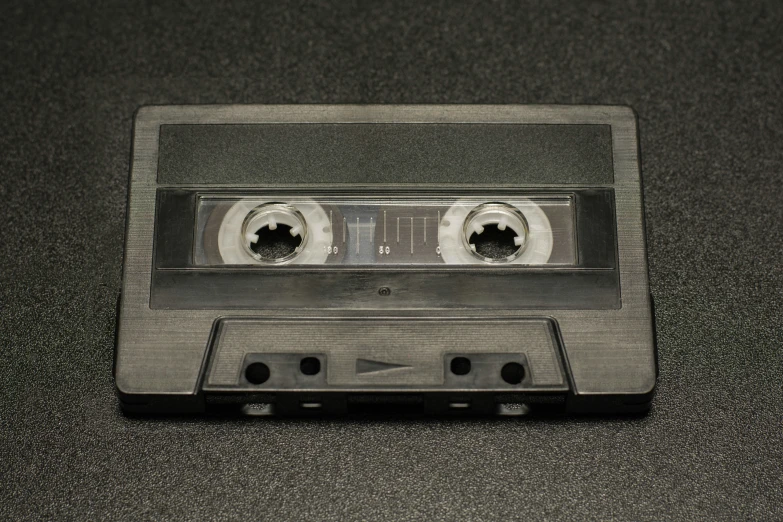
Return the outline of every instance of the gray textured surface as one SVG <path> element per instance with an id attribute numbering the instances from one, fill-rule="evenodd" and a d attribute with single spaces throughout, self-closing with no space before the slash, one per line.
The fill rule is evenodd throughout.
<path id="1" fill-rule="evenodd" d="M 635 518 L 780 519 L 783 495 L 782 304 L 783 200 L 779 194 L 783 159 L 783 71 L 782 8 L 780 2 L 703 2 L 572 6 L 566 3 L 416 4 L 266 5 L 103 6 L 53 3 L 2 6 L 0 69 L 0 198 L 0 518 L 127 518 L 266 517 L 270 519 L 360 519 Z M 111 378 L 114 304 L 119 287 L 131 116 L 139 104 L 181 102 L 626 103 L 640 113 L 652 287 L 656 299 L 661 376 L 652 414 L 642 419 L 536 421 L 236 422 L 171 419 L 123 419 L 116 406 Z"/>

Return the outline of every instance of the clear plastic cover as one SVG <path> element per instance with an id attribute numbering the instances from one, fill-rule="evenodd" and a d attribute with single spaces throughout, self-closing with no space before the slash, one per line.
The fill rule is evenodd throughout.
<path id="1" fill-rule="evenodd" d="M 493 266 L 526 265 L 532 266 L 573 265 L 577 262 L 573 195 L 507 194 L 478 197 L 431 197 L 389 196 L 379 197 L 312 195 L 251 194 L 243 195 L 203 194 L 199 196 L 197 208 L 197 229 L 194 253 L 195 264 L 203 266 L 239 265 L 284 266 L 293 264 L 306 265 L 478 265 Z"/>

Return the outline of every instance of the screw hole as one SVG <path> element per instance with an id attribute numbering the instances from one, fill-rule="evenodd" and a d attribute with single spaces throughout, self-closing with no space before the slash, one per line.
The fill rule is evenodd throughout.
<path id="1" fill-rule="evenodd" d="M 300 362 L 300 370 L 303 374 L 311 376 L 316 375 L 320 372 L 321 368 L 321 363 L 319 359 L 315 357 L 304 357 Z"/>
<path id="2" fill-rule="evenodd" d="M 520 384 L 524 378 L 525 374 L 524 366 L 516 362 L 512 362 L 505 364 L 501 370 L 501 376 L 504 381 L 509 384 L 514 385 Z"/>
<path id="3" fill-rule="evenodd" d="M 468 374 L 471 370 L 471 362 L 468 358 L 464 357 L 456 357 L 451 361 L 450 366 L 451 372 L 457 375 L 464 375 Z"/>
<path id="4" fill-rule="evenodd" d="M 245 376 L 248 381 L 253 384 L 262 384 L 268 380 L 270 376 L 270 372 L 269 368 L 266 364 L 259 362 L 249 364 L 245 371 Z"/>

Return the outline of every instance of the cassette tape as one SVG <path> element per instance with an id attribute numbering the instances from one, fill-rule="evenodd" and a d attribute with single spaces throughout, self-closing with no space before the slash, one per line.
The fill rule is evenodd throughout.
<path id="1" fill-rule="evenodd" d="M 254 415 L 310 415 L 383 412 L 437 414 L 621 413 L 647 411 L 656 385 L 657 364 L 647 269 L 636 118 L 629 108 L 598 106 L 317 106 L 161 106 L 140 108 L 135 117 L 122 294 L 120 299 L 114 375 L 121 406 L 129 412 L 233 412 Z"/>

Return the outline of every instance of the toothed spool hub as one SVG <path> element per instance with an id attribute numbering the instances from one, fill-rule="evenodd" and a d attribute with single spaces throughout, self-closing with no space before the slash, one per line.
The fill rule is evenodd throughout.
<path id="1" fill-rule="evenodd" d="M 329 217 L 321 206 L 311 200 L 304 200 L 293 202 L 285 202 L 253 199 L 239 201 L 229 209 L 222 221 L 218 235 L 218 247 L 223 261 L 228 264 L 325 264 L 329 253 L 328 248 L 332 242 L 332 234 Z M 292 236 L 300 235 L 302 242 L 292 254 L 278 259 L 265 258 L 253 252 L 250 245 L 256 241 L 255 232 L 264 227 L 274 230 L 279 223 L 291 227 Z"/>
<path id="2" fill-rule="evenodd" d="M 439 224 L 439 243 L 443 260 L 448 264 L 462 264 L 493 263 L 533 265 L 546 263 L 551 255 L 553 247 L 553 237 L 551 225 L 544 211 L 530 199 L 522 198 L 501 203 L 488 203 L 476 206 L 468 201 L 457 201 L 446 213 Z M 516 234 L 515 243 L 519 248 L 513 255 L 498 259 L 485 257 L 475 252 L 469 241 L 474 232 L 480 233 L 486 225 L 497 225 L 500 230 L 511 228 Z"/>

